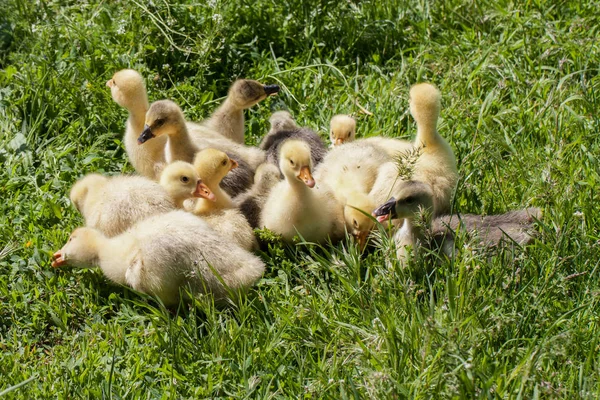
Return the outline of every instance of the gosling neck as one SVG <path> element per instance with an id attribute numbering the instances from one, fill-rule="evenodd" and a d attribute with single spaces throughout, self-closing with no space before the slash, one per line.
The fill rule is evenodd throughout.
<path id="1" fill-rule="evenodd" d="M 437 113 L 434 120 L 433 116 L 426 118 L 422 118 L 416 121 L 417 123 L 417 132 L 415 140 L 415 144 L 418 146 L 431 146 L 436 144 L 440 141 L 440 137 L 437 131 Z"/>
<path id="2" fill-rule="evenodd" d="M 234 208 L 233 202 L 228 194 L 221 188 L 219 184 L 220 180 L 218 181 L 212 181 L 203 179 L 204 182 L 213 193 L 215 196 L 216 200 L 212 201 L 202 198 L 198 200 L 196 209 L 196 213 L 201 215 L 219 211 L 226 209 Z"/>
<path id="3" fill-rule="evenodd" d="M 99 260 L 98 264 L 107 278 L 116 283 L 121 284 L 126 284 L 126 274 L 132 261 L 134 261 L 133 257 L 140 256 L 134 250 L 136 243 L 135 237 L 131 235 L 122 234 L 111 238 L 107 238 L 100 234 L 97 239 L 97 243 L 99 256 Z"/>
<path id="4" fill-rule="evenodd" d="M 194 156 L 198 149 L 192 141 L 183 118 L 176 122 L 173 130 L 168 135 L 167 147 L 165 149 L 166 161 L 169 163 L 181 160 L 189 163 L 193 162 Z"/>
<path id="5" fill-rule="evenodd" d="M 86 255 L 85 258 L 79 266 L 83 268 L 91 268 L 99 265 L 101 261 L 100 258 L 100 252 L 104 245 L 107 239 L 101 232 L 95 229 L 91 228 L 84 228 L 90 231 L 90 234 L 85 244 Z"/>
<path id="6" fill-rule="evenodd" d="M 129 112 L 129 121 L 136 132 L 142 132 L 144 126 L 146 114 L 149 108 L 149 104 L 148 99 L 145 93 L 142 95 L 140 95 L 138 100 L 133 102 L 127 109 Z"/>
<path id="7" fill-rule="evenodd" d="M 181 195 L 177 196 L 178 195 L 172 195 L 171 197 L 176 208 L 183 209 L 185 200 L 186 200 L 192 197 L 188 195 L 188 196 Z"/>
<path id="8" fill-rule="evenodd" d="M 421 243 L 424 238 L 424 233 L 422 228 L 415 226 L 414 219 L 412 218 L 405 218 L 401 227 L 398 231 L 396 235 L 396 244 L 399 246 L 406 246 L 410 245 L 414 248 L 418 243 Z"/>
<path id="9" fill-rule="evenodd" d="M 216 196 L 216 200 L 214 203 L 216 209 L 226 209 L 234 207 L 231 197 L 221 188 L 220 183 L 222 178 L 217 181 L 211 181 L 206 184 Z"/>
<path id="10" fill-rule="evenodd" d="M 303 181 L 297 178 L 293 172 L 285 172 L 284 175 L 287 182 L 291 189 L 299 195 L 302 195 L 308 193 L 313 189 L 309 188 Z"/>
<path id="11" fill-rule="evenodd" d="M 213 128 L 223 132 L 225 136 L 239 142 L 239 141 L 243 142 L 244 120 L 244 109 L 238 106 L 228 97 L 218 109 L 213 114 L 211 120 L 213 123 Z M 242 138 L 238 137 L 240 132 L 242 132 Z"/>
<path id="12" fill-rule="evenodd" d="M 402 227 L 399 229 L 397 238 L 401 241 L 403 245 L 416 245 L 425 243 L 426 237 L 426 230 L 431 228 L 432 218 L 430 213 L 426 213 L 424 214 L 414 214 L 404 220 Z M 416 218 L 420 218 L 422 221 L 416 221 Z"/>
<path id="13" fill-rule="evenodd" d="M 220 111 L 228 113 L 239 112 L 243 111 L 244 107 L 240 107 L 228 96 L 218 109 L 218 112 L 220 109 Z"/>

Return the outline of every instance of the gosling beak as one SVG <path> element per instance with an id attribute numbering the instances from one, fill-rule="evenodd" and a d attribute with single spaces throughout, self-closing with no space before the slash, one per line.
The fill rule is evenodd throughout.
<path id="1" fill-rule="evenodd" d="M 338 146 L 336 145 L 340 145 L 344 143 L 344 139 L 340 138 L 337 138 L 335 141 L 335 145 Z"/>
<path id="2" fill-rule="evenodd" d="M 198 179 L 196 189 L 193 194 L 194 197 L 204 198 L 211 201 L 216 201 L 216 197 L 212 191 L 201 181 L 203 180 Z"/>
<path id="3" fill-rule="evenodd" d="M 369 233 L 369 231 L 356 231 L 353 235 L 358 244 L 359 248 L 359 249 L 363 250 L 365 248 L 367 241 Z"/>
<path id="4" fill-rule="evenodd" d="M 300 174 L 299 172 L 298 178 L 304 182 L 309 188 L 313 188 L 315 185 L 315 181 L 311 174 L 310 168 L 307 166 L 305 166 L 300 169 Z"/>
<path id="5" fill-rule="evenodd" d="M 140 145 L 151 139 L 155 137 L 155 136 L 148 125 L 145 125 L 143 131 L 138 138 L 137 141 Z"/>
<path id="6" fill-rule="evenodd" d="M 396 200 L 393 196 L 391 199 L 374 210 L 372 214 L 380 223 L 385 221 L 389 219 L 393 219 L 397 217 L 397 214 L 395 208 L 396 204 Z"/>
<path id="7" fill-rule="evenodd" d="M 230 171 L 235 168 L 238 168 L 239 165 L 238 162 L 232 159 L 231 158 L 231 162 Z"/>
<path id="8" fill-rule="evenodd" d="M 66 259 L 61 252 L 61 249 L 53 254 L 52 259 L 53 259 L 51 265 L 53 268 L 57 268 L 65 265 L 66 263 Z"/>
<path id="9" fill-rule="evenodd" d="M 269 95 L 275 95 L 280 91 L 280 87 L 277 85 L 263 85 L 263 88 L 266 94 Z"/>
<path id="10" fill-rule="evenodd" d="M 114 81 L 112 78 L 106 82 L 106 86 L 110 88 L 112 88 L 114 85 Z"/>

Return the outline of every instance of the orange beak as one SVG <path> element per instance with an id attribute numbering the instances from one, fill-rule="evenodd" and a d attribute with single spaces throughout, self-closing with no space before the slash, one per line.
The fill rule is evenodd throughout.
<path id="1" fill-rule="evenodd" d="M 369 233 L 369 231 L 359 231 L 355 233 L 354 232 L 354 237 L 357 242 L 359 246 L 359 249 L 363 250 L 365 248 L 367 241 Z"/>
<path id="2" fill-rule="evenodd" d="M 61 252 L 61 250 L 60 250 L 53 254 L 52 259 L 53 259 L 51 265 L 53 268 L 57 268 L 65 265 L 66 264 L 66 260 Z"/>
<path id="3" fill-rule="evenodd" d="M 307 166 L 305 166 L 300 169 L 300 174 L 299 172 L 298 178 L 304 182 L 309 188 L 313 188 L 315 185 L 315 181 L 311 174 L 310 168 Z"/>
<path id="4" fill-rule="evenodd" d="M 106 86 L 112 88 L 114 85 L 114 81 L 112 78 L 106 82 Z"/>
<path id="5" fill-rule="evenodd" d="M 232 159 L 231 160 L 231 165 L 230 170 L 235 169 L 233 168 L 238 168 L 239 165 L 238 162 Z"/>
<path id="6" fill-rule="evenodd" d="M 193 194 L 194 197 L 204 198 L 211 201 L 216 201 L 216 197 L 212 191 L 201 181 L 203 180 L 198 179 L 196 189 Z"/>
<path id="7" fill-rule="evenodd" d="M 335 141 L 335 145 L 338 146 L 336 145 L 340 145 L 344 143 L 344 139 L 340 138 L 337 138 Z"/>

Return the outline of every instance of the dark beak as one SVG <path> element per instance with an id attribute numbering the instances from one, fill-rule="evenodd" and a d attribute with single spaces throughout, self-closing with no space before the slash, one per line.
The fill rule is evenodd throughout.
<path id="1" fill-rule="evenodd" d="M 396 200 L 393 196 L 391 199 L 374 210 L 372 214 L 380 223 L 388 219 L 388 218 L 393 219 L 397 217 L 397 214 L 395 208 L 396 204 Z"/>
<path id="2" fill-rule="evenodd" d="M 272 95 L 276 94 L 280 91 L 280 87 L 277 85 L 264 85 L 263 88 L 266 94 L 268 95 Z"/>
<path id="3" fill-rule="evenodd" d="M 137 140 L 138 144 L 142 144 L 151 139 L 155 137 L 150 128 L 147 124 L 146 126 L 145 124 L 143 132 L 140 135 Z"/>

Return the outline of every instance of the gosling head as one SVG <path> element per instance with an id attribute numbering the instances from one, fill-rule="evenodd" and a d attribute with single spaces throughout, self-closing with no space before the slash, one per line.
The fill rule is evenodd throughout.
<path id="1" fill-rule="evenodd" d="M 139 145 L 155 137 L 163 135 L 170 135 L 175 133 L 183 126 L 185 126 L 185 118 L 179 106 L 171 100 L 160 100 L 151 104 L 146 114 L 144 130 L 137 139 Z"/>
<path id="2" fill-rule="evenodd" d="M 283 174 L 290 183 L 300 181 L 310 188 L 315 187 L 315 181 L 312 175 L 312 164 L 310 148 L 305 142 L 297 140 L 288 140 L 281 144 L 279 166 Z"/>
<path id="3" fill-rule="evenodd" d="M 106 84 L 111 90 L 111 94 L 114 101 L 121 106 L 129 110 L 142 106 L 147 109 L 148 103 L 146 90 L 142 76 L 137 71 L 129 69 L 125 69 L 115 73 L 111 79 L 106 82 Z"/>
<path id="4" fill-rule="evenodd" d="M 370 215 L 375 208 L 375 206 L 369 196 L 365 194 L 357 192 L 353 192 L 348 196 L 346 204 L 344 208 L 344 217 L 347 229 L 353 236 L 361 249 L 366 245 L 368 236 L 371 230 L 374 228 L 375 224 L 374 220 Z"/>
<path id="5" fill-rule="evenodd" d="M 73 204 L 79 212 L 83 212 L 83 207 L 87 198 L 89 192 L 91 188 L 100 188 L 105 185 L 108 180 L 108 178 L 98 174 L 89 174 L 84 177 L 75 183 L 71 189 L 70 194 L 70 199 Z"/>
<path id="6" fill-rule="evenodd" d="M 288 111 L 278 111 L 273 113 L 269 119 L 271 126 L 270 132 L 283 131 L 289 131 L 294 130 L 298 128 L 295 121 L 292 116 Z"/>
<path id="7" fill-rule="evenodd" d="M 240 79 L 235 81 L 228 91 L 228 101 L 238 109 L 246 109 L 251 107 L 271 95 L 275 95 L 279 92 L 280 88 L 278 85 L 264 85 L 257 81 L 246 79 Z"/>
<path id="8" fill-rule="evenodd" d="M 194 167 L 201 178 L 209 185 L 217 184 L 218 185 L 225 176 L 233 169 L 238 167 L 238 163 L 234 160 L 230 159 L 227 154 L 219 150 L 209 148 L 197 153 L 194 160 Z"/>
<path id="9" fill-rule="evenodd" d="M 98 262 L 98 258 L 97 239 L 101 234 L 93 228 L 84 228 L 75 229 L 70 236 L 66 244 L 59 250 L 53 254 L 51 266 L 55 268 L 65 266 L 70 266 L 86 268 L 95 266 Z"/>
<path id="10" fill-rule="evenodd" d="M 351 117 L 347 115 L 336 115 L 331 119 L 330 126 L 330 139 L 333 146 L 337 146 L 347 142 L 351 142 L 355 140 L 356 130 L 356 121 Z"/>
<path id="11" fill-rule="evenodd" d="M 372 214 L 380 223 L 389 219 L 401 219 L 405 218 L 410 219 L 414 218 L 419 212 L 426 210 L 430 212 L 433 210 L 433 193 L 430 185 L 422 182 L 414 181 L 406 181 L 402 186 L 398 192 L 396 197 L 391 199 L 374 210 Z"/>
<path id="12" fill-rule="evenodd" d="M 411 87 L 409 95 L 409 102 L 411 114 L 417 123 L 436 123 L 440 113 L 441 105 L 441 93 L 436 87 L 428 83 L 420 83 Z"/>
<path id="13" fill-rule="evenodd" d="M 198 197 L 205 198 L 212 201 L 216 200 L 215 196 L 203 181 L 199 177 L 193 165 L 182 161 L 176 161 L 164 167 L 160 179 L 160 184 L 169 194 L 177 204 L 181 206 L 185 200 L 194 197 Z"/>

